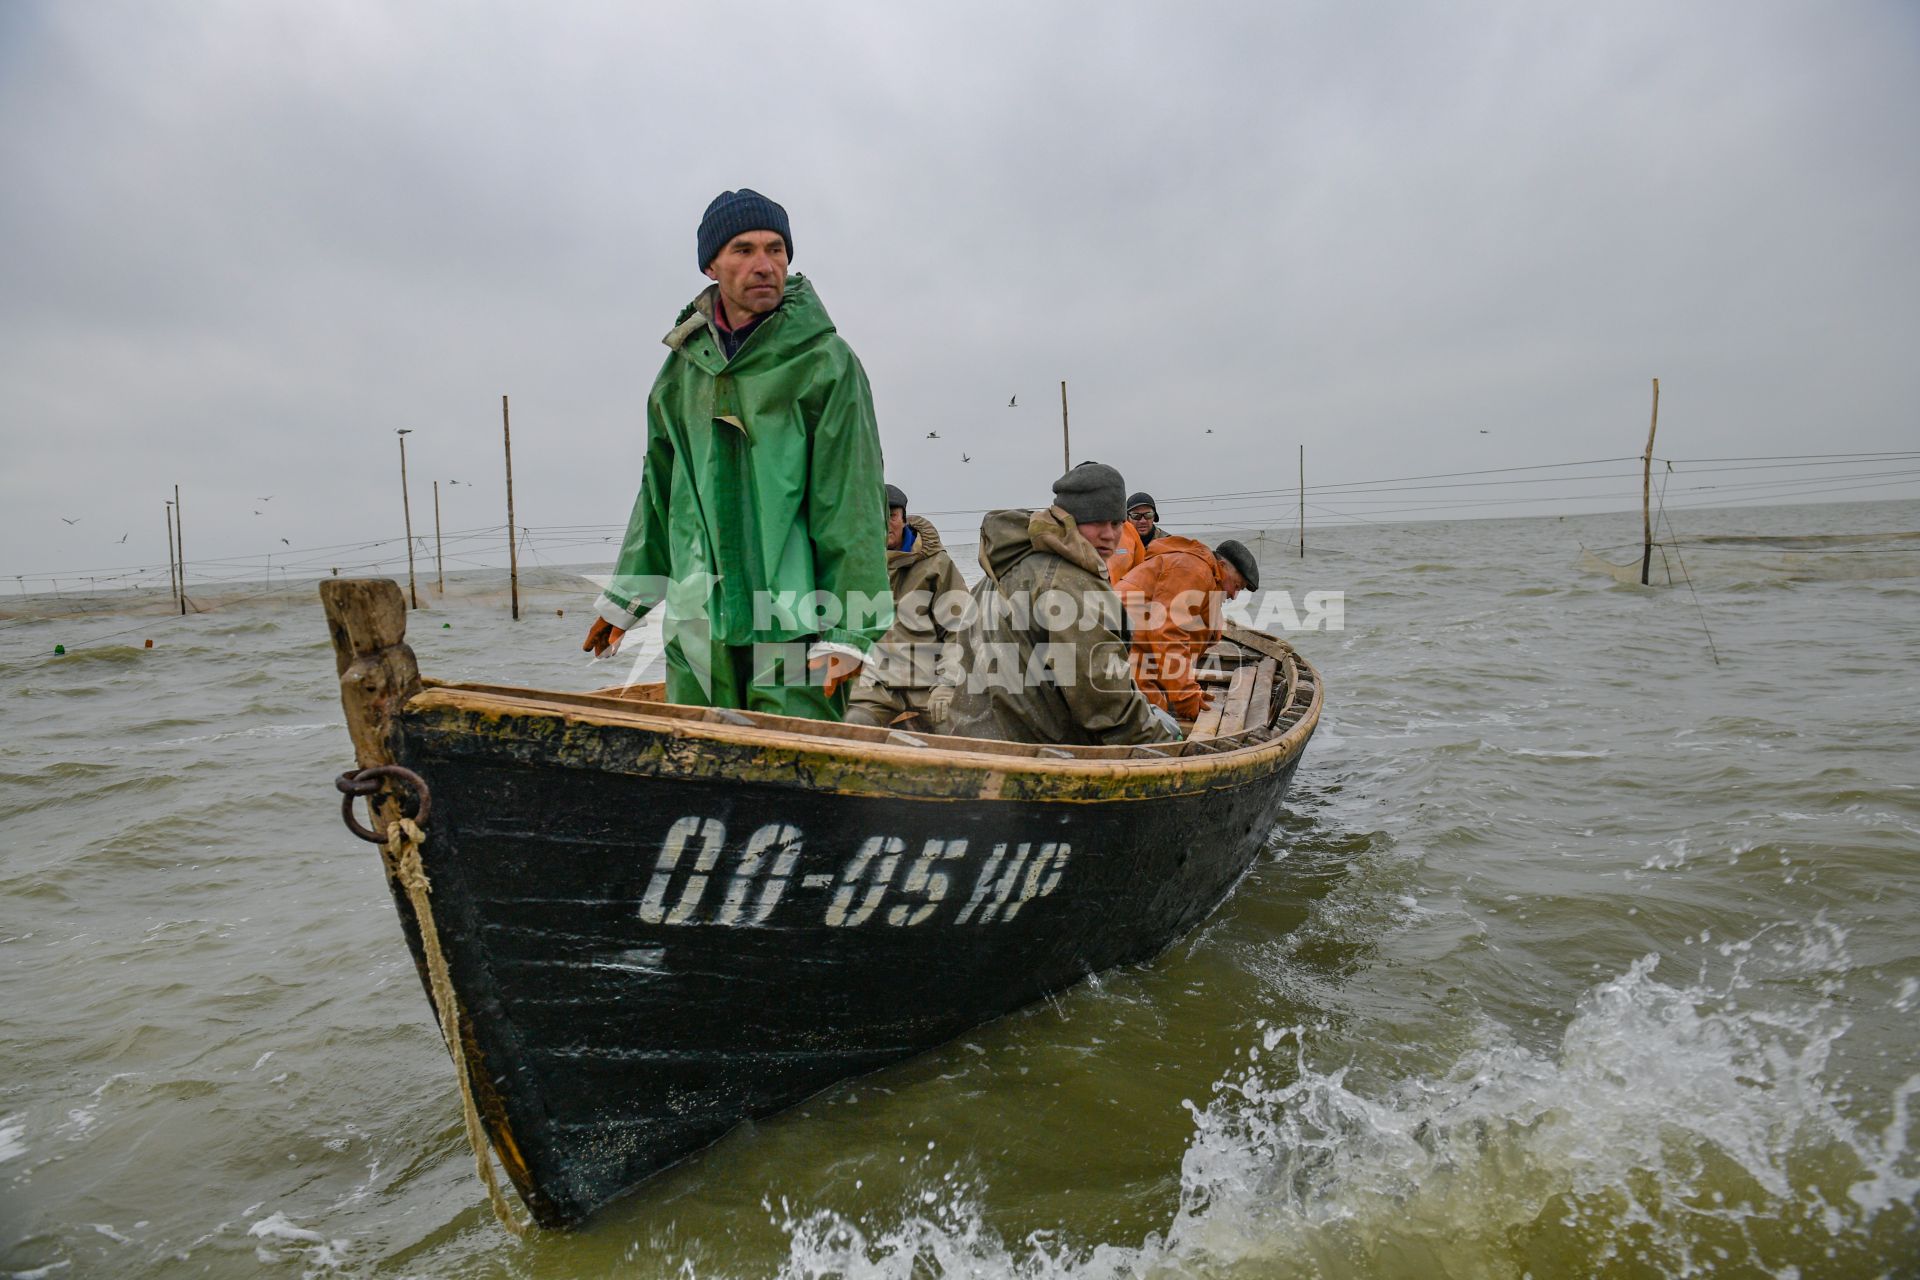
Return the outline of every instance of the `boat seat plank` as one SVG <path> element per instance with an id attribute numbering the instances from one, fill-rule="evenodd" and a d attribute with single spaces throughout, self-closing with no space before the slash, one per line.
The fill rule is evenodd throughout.
<path id="1" fill-rule="evenodd" d="M 1195 720 L 1192 730 L 1188 735 L 1189 740 L 1209 739 L 1218 735 L 1224 712 L 1231 697 L 1233 684 L 1229 683 L 1228 690 L 1214 692 L 1209 703 Z"/>
<path id="2" fill-rule="evenodd" d="M 1267 727 L 1273 717 L 1273 691 L 1279 665 L 1274 658 L 1266 658 L 1258 664 L 1243 727 L 1250 729 Z"/>
<path id="3" fill-rule="evenodd" d="M 1255 667 L 1247 666 L 1237 671 L 1224 697 L 1222 712 L 1213 736 L 1225 738 L 1236 735 L 1243 729 L 1257 672 Z"/>

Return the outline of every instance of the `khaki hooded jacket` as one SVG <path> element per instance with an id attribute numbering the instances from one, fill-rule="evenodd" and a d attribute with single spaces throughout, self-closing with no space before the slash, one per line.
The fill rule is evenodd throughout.
<path id="1" fill-rule="evenodd" d="M 955 639 L 956 628 L 965 616 L 967 587 L 933 524 L 923 516 L 911 515 L 906 522 L 915 535 L 910 548 L 887 553 L 887 568 L 894 604 L 894 624 L 870 654 L 869 669 L 875 682 L 897 690 L 929 689 L 940 681 L 943 652 Z"/>
<path id="2" fill-rule="evenodd" d="M 1101 558 L 1067 513 L 1054 506 L 1043 510 L 1002 510 L 989 513 L 982 524 L 979 560 L 986 576 L 973 590 L 975 614 L 962 636 L 962 681 L 953 694 L 946 731 L 963 736 L 1057 745 L 1128 745 L 1177 741 L 1134 684 L 1128 663 L 1124 619 Z"/>

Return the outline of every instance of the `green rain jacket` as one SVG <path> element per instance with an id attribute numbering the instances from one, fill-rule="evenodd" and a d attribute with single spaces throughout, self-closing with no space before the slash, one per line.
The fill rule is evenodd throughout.
<path id="1" fill-rule="evenodd" d="M 718 286 L 711 286 L 685 308 L 663 342 L 671 349 L 647 399 L 647 445 L 641 484 L 613 576 L 596 609 L 602 618 L 627 629 L 664 600 L 668 628 L 707 625 L 712 643 L 729 645 L 816 640 L 866 653 L 891 624 L 882 455 L 867 377 L 804 276 L 789 275 L 782 305 L 758 324 L 729 361 L 711 319 Z"/>

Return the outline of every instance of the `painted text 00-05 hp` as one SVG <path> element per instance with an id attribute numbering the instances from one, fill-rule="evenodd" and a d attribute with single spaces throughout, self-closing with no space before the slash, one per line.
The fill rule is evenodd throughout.
<path id="1" fill-rule="evenodd" d="M 855 927 L 873 923 L 906 928 L 926 924 L 945 908 L 956 926 L 1012 921 L 1026 902 L 1050 895 L 1058 886 L 1071 855 L 1071 846 L 1060 842 L 997 844 L 981 864 L 964 899 L 955 883 L 967 854 L 967 840 L 928 839 L 915 854 L 900 837 L 872 836 L 834 873 L 819 872 L 797 877 L 801 889 L 832 891 L 823 910 L 826 926 Z M 687 817 L 675 822 L 665 838 L 640 908 L 641 919 L 648 924 L 751 927 L 766 924 L 786 898 L 803 845 L 803 834 L 791 824 L 771 823 L 761 826 L 733 851 L 729 868 L 720 867 L 729 851 L 724 823 L 715 818 Z"/>

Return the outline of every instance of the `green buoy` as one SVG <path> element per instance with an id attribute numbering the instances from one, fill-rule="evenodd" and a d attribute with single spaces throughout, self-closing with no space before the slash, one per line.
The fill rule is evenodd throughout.
<path id="1" fill-rule="evenodd" d="M 64 644 L 56 644 L 54 652 L 56 656 L 63 656 L 67 653 Z"/>

